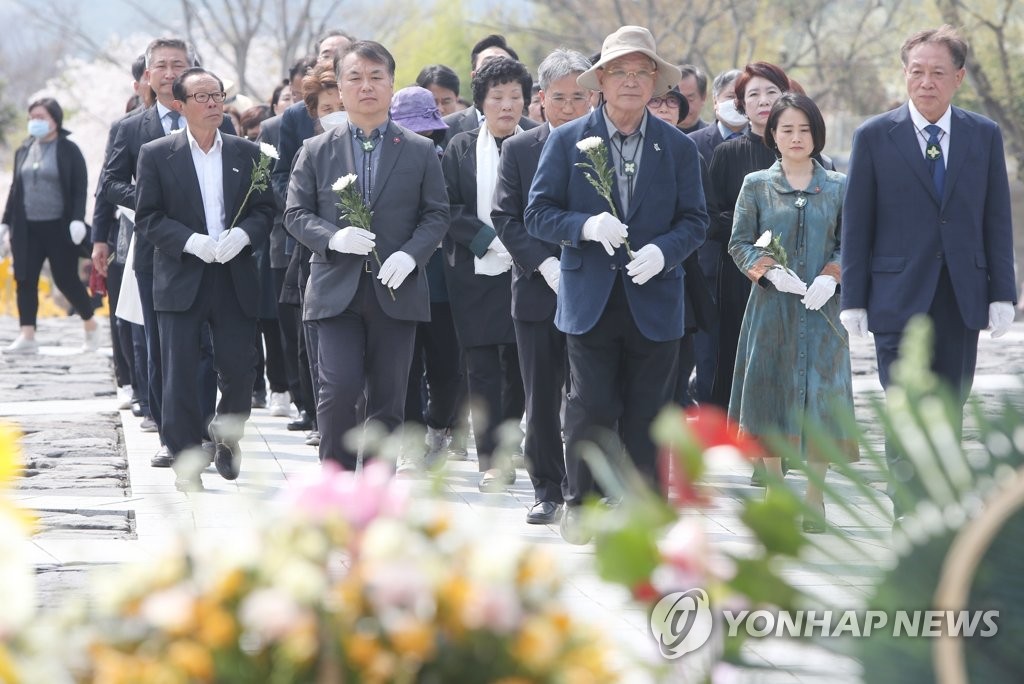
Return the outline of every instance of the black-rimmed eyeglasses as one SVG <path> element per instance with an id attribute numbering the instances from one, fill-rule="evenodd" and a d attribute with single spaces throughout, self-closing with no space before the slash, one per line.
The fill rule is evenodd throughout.
<path id="1" fill-rule="evenodd" d="M 212 99 L 215 103 L 224 103 L 226 96 L 226 92 L 205 93 L 201 92 L 188 95 L 185 99 L 194 98 L 197 103 L 204 104 L 208 102 Z"/>

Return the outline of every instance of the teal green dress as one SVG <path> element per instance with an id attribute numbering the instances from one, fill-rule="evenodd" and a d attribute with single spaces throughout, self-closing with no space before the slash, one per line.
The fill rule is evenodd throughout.
<path id="1" fill-rule="evenodd" d="M 789 438 L 804 457 L 821 461 L 822 456 L 809 452 L 804 425 L 815 424 L 825 428 L 838 442 L 847 460 L 857 460 L 856 440 L 836 417 L 842 412 L 853 414 L 852 377 L 847 333 L 839 321 L 839 291 L 818 311 L 809 311 L 802 303 L 799 295 L 780 292 L 764 278 L 765 287 L 753 287 L 747 303 L 738 343 L 729 414 L 744 432 L 754 435 L 779 434 Z M 753 245 L 766 229 L 781 238 L 791 269 L 809 286 L 823 271 L 839 279 L 840 245 L 840 222 L 846 177 L 815 164 L 812 179 L 807 189 L 798 192 L 789 185 L 779 161 L 768 169 L 747 175 L 737 199 L 728 251 L 741 271 L 756 279 L 763 273 L 765 253 Z"/>

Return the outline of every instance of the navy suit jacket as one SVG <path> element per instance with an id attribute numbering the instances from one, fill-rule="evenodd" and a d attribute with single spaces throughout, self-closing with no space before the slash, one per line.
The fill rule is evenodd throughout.
<path id="1" fill-rule="evenodd" d="M 304 102 L 298 102 L 289 106 L 281 116 L 278 136 L 279 142 L 278 146 L 279 158 L 272 170 L 271 183 L 283 206 L 287 196 L 291 169 L 296 156 L 305 140 L 315 135 L 314 121 L 309 114 Z"/>
<path id="2" fill-rule="evenodd" d="M 547 320 L 555 310 L 556 295 L 536 268 L 549 257 L 559 257 L 560 250 L 558 246 L 529 235 L 523 222 L 523 216 L 533 178 L 537 169 L 541 153 L 551 131 L 550 125 L 546 123 L 516 135 L 503 142 L 491 216 L 494 227 L 500 239 L 513 258 L 512 289 L 512 315 L 515 320 L 537 322 Z"/>
<path id="3" fill-rule="evenodd" d="M 911 316 L 929 311 L 943 264 L 947 267 L 966 328 L 980 330 L 988 326 L 988 303 L 1016 300 L 1009 191 L 1001 132 L 995 123 L 981 115 L 952 107 L 949 150 L 942 198 L 937 195 L 907 104 L 898 108 L 870 119 L 859 127 L 854 135 L 842 221 L 842 309 L 866 308 L 871 332 L 900 333 Z"/>
<path id="4" fill-rule="evenodd" d="M 601 108 L 588 115 L 554 129 L 543 149 L 530 194 L 524 221 L 531 236 L 562 245 L 560 289 L 555 321 L 559 330 L 569 334 L 583 334 L 592 329 L 602 315 L 616 279 L 621 273 L 627 300 L 639 332 L 655 342 L 681 338 L 684 332 L 684 290 L 682 262 L 704 241 L 709 221 L 705 205 L 698 152 L 693 142 L 677 128 L 648 115 L 635 194 L 623 221 L 629 228 L 629 241 L 634 252 L 651 242 L 659 246 L 665 258 L 664 271 L 643 285 L 636 285 L 624 272 L 628 258 L 622 246 L 610 257 L 600 243 L 581 239 L 585 220 L 610 209 L 575 164 L 588 160 L 575 144 L 586 137 L 600 136 L 607 147 L 609 136 Z M 615 191 L 616 214 L 624 216 Z"/>

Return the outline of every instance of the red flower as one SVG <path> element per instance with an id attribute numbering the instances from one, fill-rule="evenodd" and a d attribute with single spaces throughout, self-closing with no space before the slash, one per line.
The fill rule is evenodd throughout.
<path id="1" fill-rule="evenodd" d="M 652 603 L 660 598 L 660 595 L 648 580 L 643 580 L 631 588 L 633 599 L 638 601 Z"/>
<path id="2" fill-rule="evenodd" d="M 763 457 L 764 450 L 756 439 L 741 432 L 736 424 L 730 421 L 725 411 L 716 406 L 709 405 L 699 407 L 687 408 L 684 413 L 684 419 L 691 433 L 704 450 L 718 446 L 732 446 L 749 459 L 758 459 Z"/>

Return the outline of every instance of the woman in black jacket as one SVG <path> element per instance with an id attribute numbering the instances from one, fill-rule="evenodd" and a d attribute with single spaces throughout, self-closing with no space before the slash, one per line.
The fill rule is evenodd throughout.
<path id="1" fill-rule="evenodd" d="M 87 187 L 87 172 L 84 158 L 78 147 L 68 139 L 69 132 L 62 128 L 63 110 L 53 98 L 42 98 L 29 104 L 28 138 L 15 153 L 13 180 L 2 220 L 10 235 L 21 332 L 18 338 L 3 351 L 9 354 L 31 354 L 39 351 L 35 335 L 38 306 L 38 282 L 44 260 L 49 260 L 52 280 L 84 322 L 85 337 L 82 352 L 95 351 L 98 345 L 97 323 L 93 319 L 93 305 L 78 274 L 79 247 L 86 239 L 87 228 L 84 222 Z"/>

